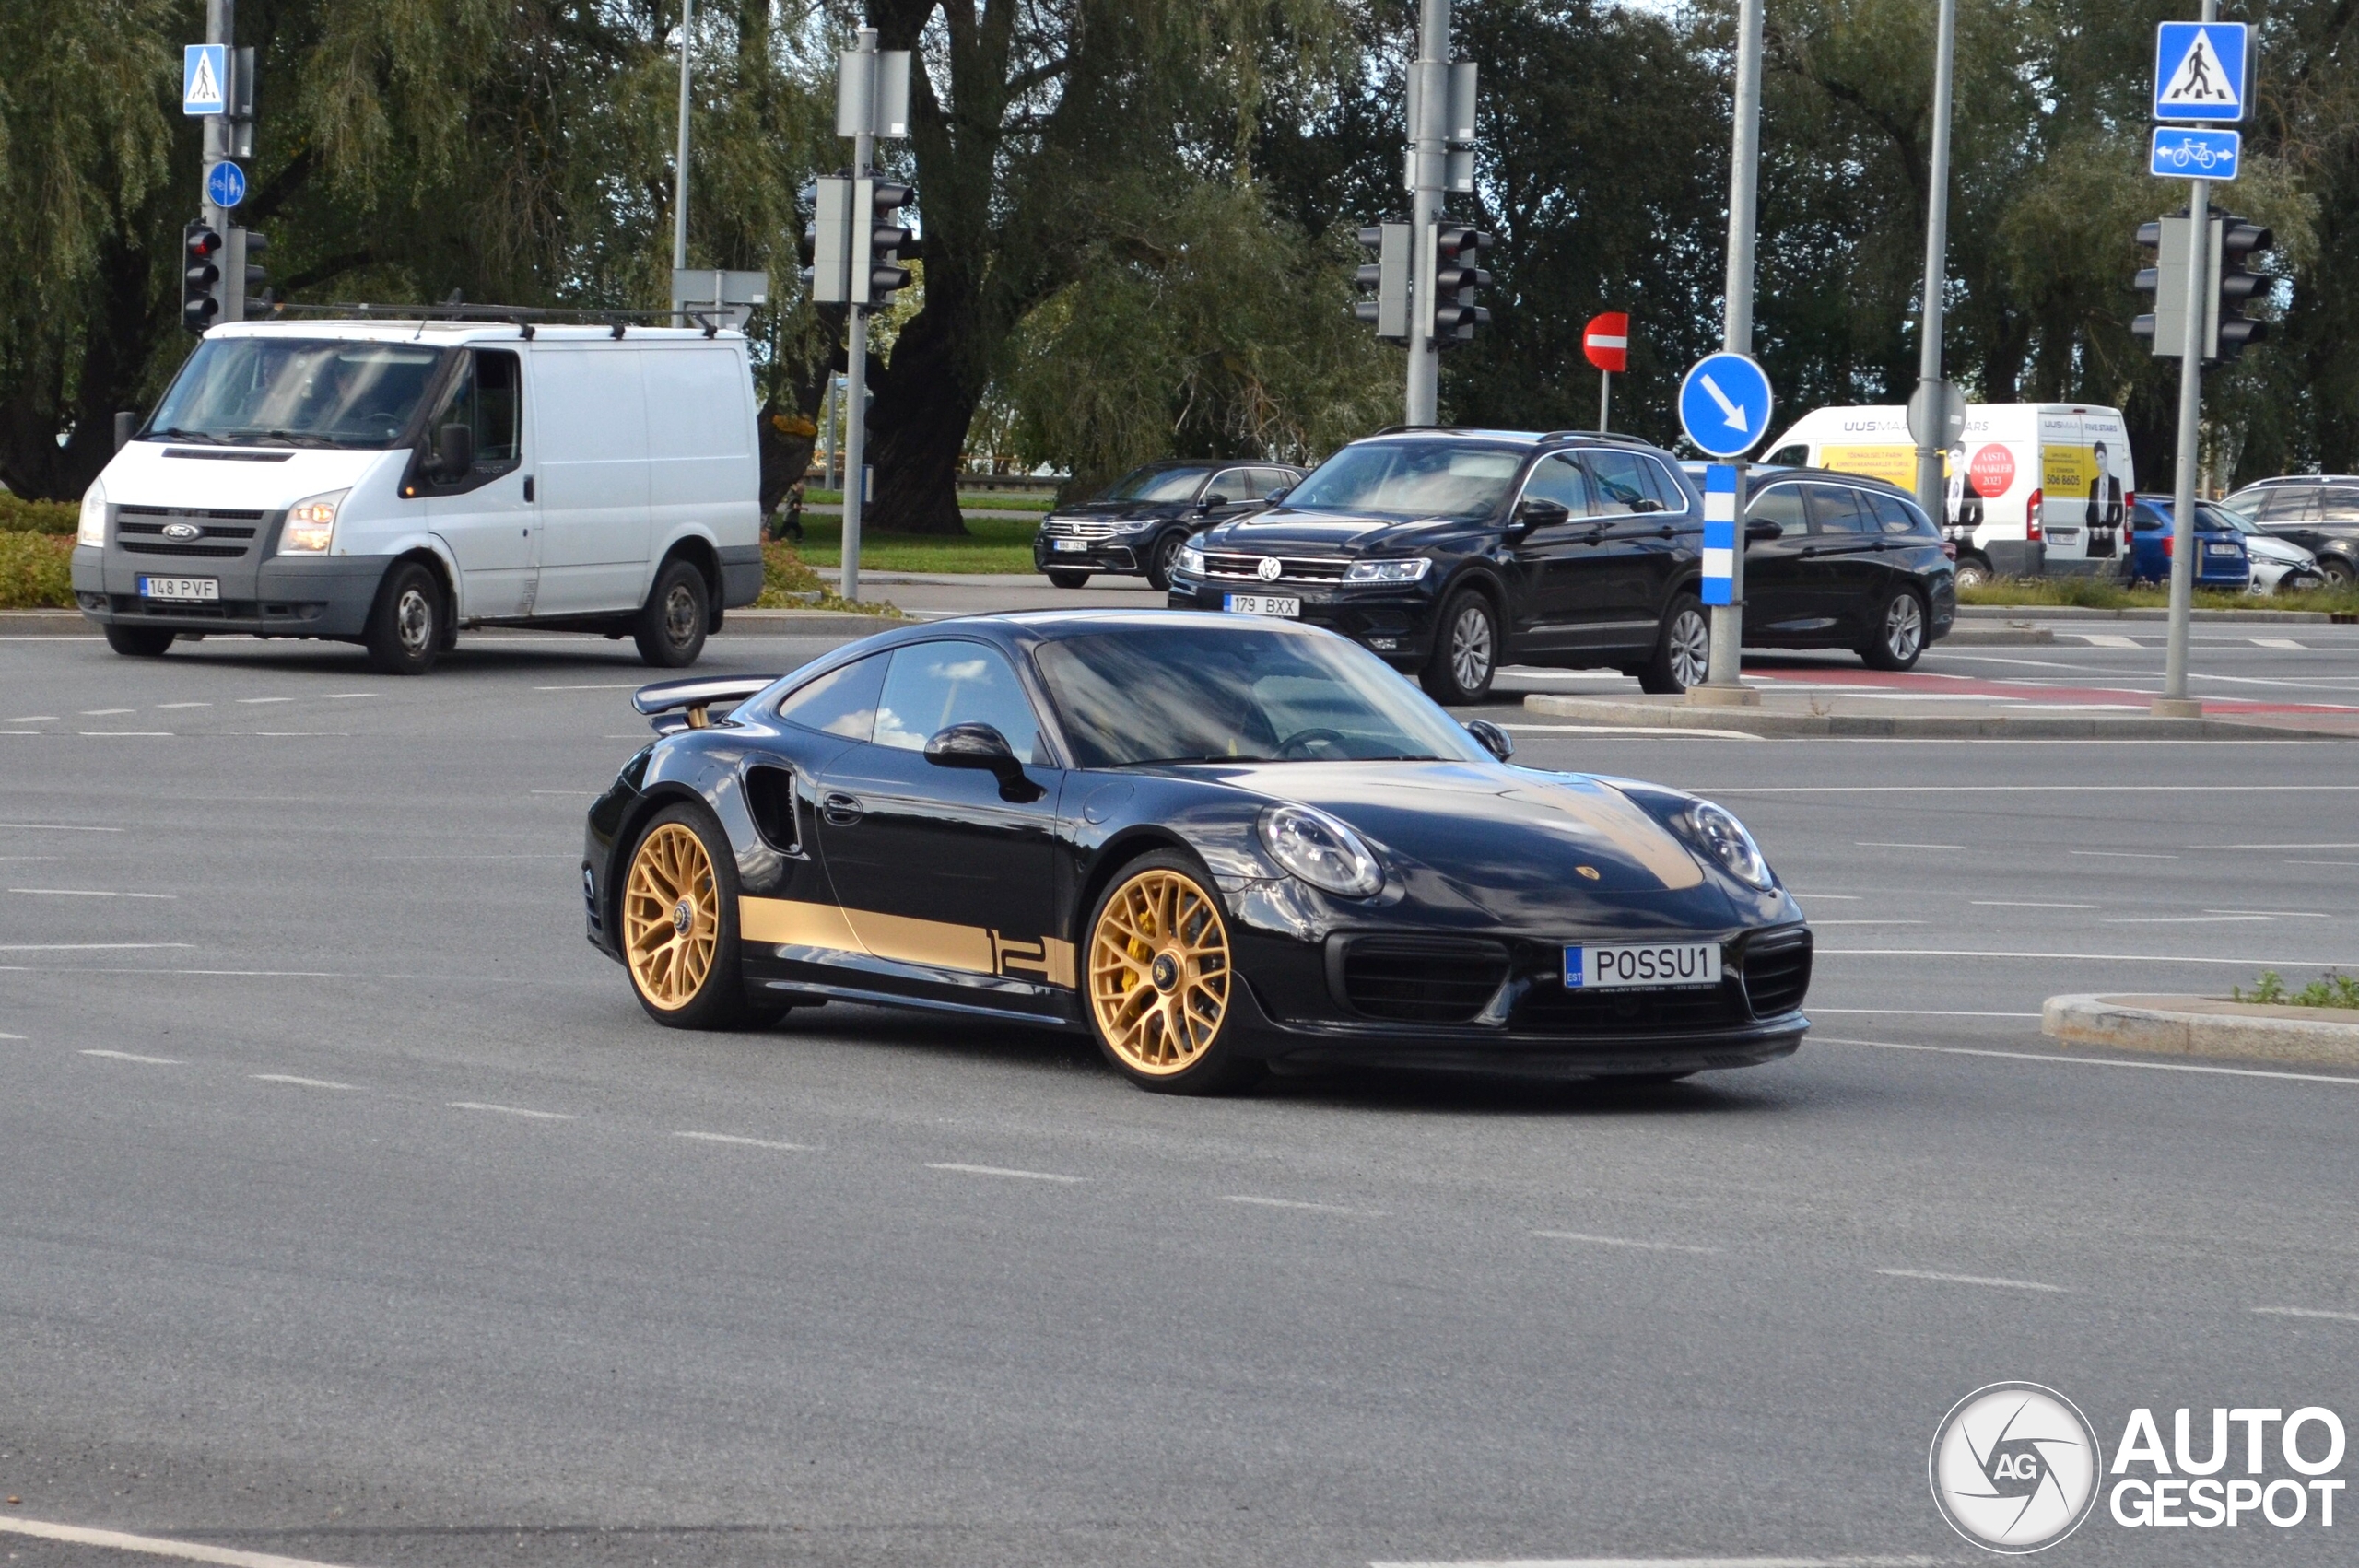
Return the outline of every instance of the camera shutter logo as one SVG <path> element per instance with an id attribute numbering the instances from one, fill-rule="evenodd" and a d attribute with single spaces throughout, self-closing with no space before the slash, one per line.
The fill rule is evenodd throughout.
<path id="1" fill-rule="evenodd" d="M 2070 1536 L 2093 1510 L 2102 1476 L 2102 1452 L 2094 1429 L 2079 1410 L 2057 1391 L 2034 1383 L 2013 1382 L 1989 1385 L 1968 1395 L 1952 1409 L 1937 1429 L 1929 1457 L 1929 1475 L 1933 1497 L 1944 1519 L 1966 1539 L 1993 1552 L 2017 1555 L 2045 1550 Z"/>

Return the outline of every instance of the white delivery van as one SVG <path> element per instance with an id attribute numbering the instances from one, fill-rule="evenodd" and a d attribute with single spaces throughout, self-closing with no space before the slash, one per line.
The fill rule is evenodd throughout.
<path id="1" fill-rule="evenodd" d="M 2077 575 L 2116 568 L 2125 544 L 2123 529 L 2136 492 L 2126 427 L 2118 409 L 2050 404 L 1968 405 L 1964 439 L 1946 455 L 1947 496 L 1945 532 L 1957 546 L 1958 586 L 1997 576 Z M 1914 490 L 1917 457 L 1904 406 L 1822 408 L 1804 416 L 1770 446 L 1766 462 L 1832 469 L 1876 477 Z"/>
<path id="2" fill-rule="evenodd" d="M 117 452 L 85 496 L 71 575 L 77 603 L 121 654 L 158 656 L 182 633 L 355 640 L 385 673 L 424 673 L 464 626 L 511 626 L 632 635 L 649 664 L 690 664 L 726 608 L 752 603 L 762 587 L 755 391 L 743 335 L 687 329 L 372 319 L 226 323 L 208 332 L 143 428 Z"/>

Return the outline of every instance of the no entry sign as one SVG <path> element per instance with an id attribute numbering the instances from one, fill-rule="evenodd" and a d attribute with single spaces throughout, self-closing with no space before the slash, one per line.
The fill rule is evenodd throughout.
<path id="1" fill-rule="evenodd" d="M 1596 369 L 1612 373 L 1621 373 L 1626 370 L 1629 316 L 1623 311 L 1598 314 L 1589 322 L 1584 331 L 1583 345 L 1586 357 Z"/>

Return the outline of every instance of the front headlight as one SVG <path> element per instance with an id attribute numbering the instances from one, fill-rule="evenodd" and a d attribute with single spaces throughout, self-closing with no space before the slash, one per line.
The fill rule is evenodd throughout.
<path id="1" fill-rule="evenodd" d="M 340 505 L 349 492 L 345 490 L 308 497 L 290 508 L 279 546 L 279 554 L 325 553 L 331 545 Z"/>
<path id="2" fill-rule="evenodd" d="M 1371 851 L 1351 828 L 1329 814 L 1303 805 L 1283 804 L 1268 807 L 1258 823 L 1260 836 L 1267 851 L 1288 873 L 1323 891 L 1343 896 L 1367 897 L 1381 890 L 1385 878 Z"/>
<path id="3" fill-rule="evenodd" d="M 1430 558 L 1420 557 L 1412 559 L 1359 561 L 1347 568 L 1344 579 L 1348 582 L 1407 583 L 1421 580 L 1428 572 L 1432 564 Z"/>
<path id="4" fill-rule="evenodd" d="M 1191 546 L 1183 546 L 1177 556 L 1176 566 L 1179 570 L 1193 575 L 1202 576 L 1205 571 L 1205 560 L 1202 552 Z"/>
<path id="5" fill-rule="evenodd" d="M 1680 818 L 1691 841 L 1738 879 L 1766 891 L 1775 885 L 1775 879 L 1755 840 L 1738 819 L 1714 802 L 1700 801 L 1688 807 Z"/>
<path id="6" fill-rule="evenodd" d="M 95 479 L 87 489 L 81 502 L 76 534 L 76 544 L 102 548 L 106 541 L 105 532 L 107 501 L 102 484 Z"/>

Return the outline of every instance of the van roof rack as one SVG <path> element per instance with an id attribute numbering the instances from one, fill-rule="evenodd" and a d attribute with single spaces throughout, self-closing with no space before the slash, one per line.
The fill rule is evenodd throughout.
<path id="1" fill-rule="evenodd" d="M 681 316 L 702 329 L 709 339 L 721 330 L 710 312 L 689 310 L 635 310 L 466 303 L 455 296 L 440 305 L 390 305 L 363 302 L 316 304 L 274 302 L 272 316 L 299 311 L 327 316 L 378 320 L 481 322 L 518 325 L 524 339 L 531 340 L 538 324 L 605 325 L 619 339 L 628 325 L 665 324 Z"/>

